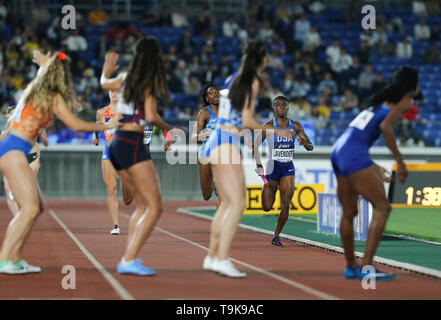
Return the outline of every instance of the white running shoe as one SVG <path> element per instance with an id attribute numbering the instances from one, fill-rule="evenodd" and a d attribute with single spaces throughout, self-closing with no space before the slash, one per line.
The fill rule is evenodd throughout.
<path id="1" fill-rule="evenodd" d="M 111 235 L 119 235 L 120 233 L 120 227 L 118 225 L 114 225 L 114 227 L 111 231 L 111 233 L 110 231 Z"/>
<path id="2" fill-rule="evenodd" d="M 212 265 L 215 260 L 217 260 L 216 256 L 213 260 L 208 254 L 204 259 L 203 264 L 203 269 L 206 270 L 212 270 Z"/>
<path id="3" fill-rule="evenodd" d="M 41 268 L 37 266 L 33 266 L 28 264 L 25 260 L 21 260 L 16 264 L 14 264 L 10 261 L 6 261 L 1 264 L 0 265 L 0 273 L 2 273 L 14 275 L 30 273 L 37 273 L 41 272 Z"/>
<path id="4" fill-rule="evenodd" d="M 235 268 L 235 267 L 231 261 L 227 259 L 223 260 L 218 260 L 216 259 L 212 264 L 212 270 L 222 275 L 234 278 L 242 278 L 246 277 L 246 273 L 245 272 L 241 272 Z"/>

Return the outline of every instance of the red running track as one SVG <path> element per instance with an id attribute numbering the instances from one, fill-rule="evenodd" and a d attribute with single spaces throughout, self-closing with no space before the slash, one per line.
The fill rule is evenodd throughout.
<path id="1" fill-rule="evenodd" d="M 207 205 L 207 202 L 166 202 L 164 213 L 151 237 L 141 250 L 140 256 L 146 265 L 156 269 L 157 275 L 153 277 L 124 276 L 116 273 L 116 266 L 125 250 L 128 218 L 135 206 L 126 207 L 120 202 L 120 222 L 122 233 L 118 236 L 110 236 L 111 222 L 104 200 L 47 200 L 47 210 L 38 220 L 24 250 L 24 259 L 43 268 L 40 274 L 18 276 L 0 275 L 0 299 L 135 299 L 272 300 L 326 299 L 441 299 L 441 280 L 383 266 L 383 270 L 397 273 L 397 279 L 386 283 L 376 282 L 376 290 L 364 290 L 358 280 L 343 280 L 342 272 L 345 265 L 343 255 L 288 241 L 283 249 L 271 245 L 269 236 L 242 229 L 238 230 L 229 256 L 240 261 L 235 263 L 238 268 L 247 272 L 247 279 L 229 279 L 201 269 L 202 261 L 207 252 L 210 226 L 210 221 L 176 213 L 178 207 Z M 62 289 L 62 279 L 67 275 L 60 272 L 65 265 L 74 266 L 76 271 L 76 290 Z M 11 216 L 3 200 L 0 206 L 0 240 L 2 241 Z M 57 218 L 71 232 L 72 236 L 56 221 Z"/>

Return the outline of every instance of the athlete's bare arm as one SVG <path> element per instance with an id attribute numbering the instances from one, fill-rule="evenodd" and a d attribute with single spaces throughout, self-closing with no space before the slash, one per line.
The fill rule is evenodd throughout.
<path id="1" fill-rule="evenodd" d="M 102 123 L 103 115 L 105 108 L 100 108 L 102 109 L 97 110 L 96 114 L 96 118 L 97 122 Z M 99 145 L 100 139 L 97 131 L 95 131 L 92 140 L 92 144 Z"/>
<path id="2" fill-rule="evenodd" d="M 193 129 L 193 132 L 195 132 L 192 137 L 192 141 L 194 142 L 201 141 L 205 141 L 208 137 L 210 134 L 210 132 L 202 132 L 204 129 L 208 121 L 209 121 L 210 115 L 207 109 L 203 108 L 198 114 L 196 126 L 196 133 Z"/>
<path id="3" fill-rule="evenodd" d="M 45 129 L 44 128 L 41 132 L 41 134 L 39 136 L 43 145 L 44 145 L 46 148 L 49 144 L 47 137 L 47 134 Z"/>
<path id="4" fill-rule="evenodd" d="M 303 126 L 298 122 L 293 121 L 291 120 L 296 130 L 297 131 L 299 144 L 304 146 L 304 148 L 308 151 L 312 151 L 314 147 L 313 146 L 313 145 L 304 131 Z"/>
<path id="5" fill-rule="evenodd" d="M 263 143 L 266 138 L 266 130 L 261 130 L 257 135 L 253 143 L 252 148 L 253 152 L 253 156 L 256 162 L 256 166 L 259 168 L 263 168 L 260 158 L 260 154 L 258 150 L 260 145 Z M 274 121 L 270 120 L 264 124 L 264 128 L 267 129 L 272 129 L 273 127 L 273 122 Z"/>

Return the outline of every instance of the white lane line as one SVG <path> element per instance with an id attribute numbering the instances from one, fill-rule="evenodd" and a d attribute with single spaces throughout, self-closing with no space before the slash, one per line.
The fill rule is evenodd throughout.
<path id="1" fill-rule="evenodd" d="M 49 210 L 50 214 L 72 239 L 77 245 L 84 254 L 89 260 L 100 272 L 103 276 L 109 283 L 123 300 L 134 300 L 134 298 L 115 278 L 100 264 L 86 248 L 80 241 L 61 220 L 53 210 Z"/>
<path id="2" fill-rule="evenodd" d="M 391 259 L 383 258 L 375 255 L 373 261 L 382 264 L 396 268 L 421 274 L 441 279 L 441 271 L 434 269 L 420 266 Z M 320 242 L 314 241 L 308 239 L 297 237 L 281 233 L 280 237 L 315 247 L 332 251 L 343 254 L 344 253 L 343 248 L 336 246 L 325 244 Z M 192 211 L 198 207 L 190 207 L 188 208 L 178 208 L 177 211 L 185 214 L 208 220 L 212 220 L 212 217 L 204 214 L 200 214 Z M 269 235 L 273 235 L 274 232 L 243 224 L 239 224 L 239 227 L 249 230 Z M 363 258 L 364 254 L 365 253 L 356 251 L 355 252 L 356 257 Z"/>
<path id="3" fill-rule="evenodd" d="M 341 299 L 325 293 L 306 286 L 302 284 L 297 282 L 278 275 L 269 271 L 268 271 L 233 258 L 229 258 L 230 260 L 262 274 L 288 285 L 304 291 L 312 295 L 325 300 L 341 300 Z M 206 251 L 210 250 L 209 249 L 195 242 L 158 227 L 155 227 L 155 231 L 156 230 L 175 238 L 200 248 Z M 126 214 L 119 213 L 129 219 L 131 217 Z"/>

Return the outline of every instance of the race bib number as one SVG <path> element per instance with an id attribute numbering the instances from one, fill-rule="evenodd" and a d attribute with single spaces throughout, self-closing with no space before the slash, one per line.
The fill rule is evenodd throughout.
<path id="1" fill-rule="evenodd" d="M 151 142 L 152 136 L 152 131 L 144 131 L 144 135 L 143 142 L 146 146 L 147 145 Z"/>
<path id="2" fill-rule="evenodd" d="M 360 130 L 364 130 L 369 123 L 371 121 L 375 114 L 371 111 L 369 110 L 365 110 L 359 114 L 349 125 L 349 127 L 354 127 L 359 129 Z"/>
<path id="3" fill-rule="evenodd" d="M 294 153 L 294 149 L 273 149 L 272 152 L 272 159 L 278 161 L 285 162 L 290 161 L 293 159 Z"/>

